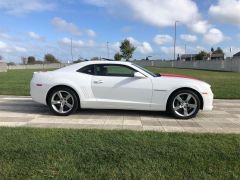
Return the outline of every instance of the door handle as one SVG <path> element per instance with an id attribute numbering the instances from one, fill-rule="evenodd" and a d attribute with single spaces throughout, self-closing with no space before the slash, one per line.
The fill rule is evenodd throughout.
<path id="1" fill-rule="evenodd" d="M 101 80 L 97 80 L 92 82 L 94 82 L 94 84 L 100 84 L 104 82 Z"/>

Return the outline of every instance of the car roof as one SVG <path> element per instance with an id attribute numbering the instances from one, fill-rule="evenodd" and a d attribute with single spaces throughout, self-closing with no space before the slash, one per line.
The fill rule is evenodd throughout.
<path id="1" fill-rule="evenodd" d="M 58 71 L 75 71 L 85 66 L 93 64 L 118 64 L 127 65 L 131 65 L 131 62 L 121 61 L 109 61 L 103 60 L 101 61 L 86 61 L 71 65 L 65 67 L 57 70 Z"/>

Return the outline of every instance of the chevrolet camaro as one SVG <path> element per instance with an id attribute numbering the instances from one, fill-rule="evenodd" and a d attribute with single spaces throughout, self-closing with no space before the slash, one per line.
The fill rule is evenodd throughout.
<path id="1" fill-rule="evenodd" d="M 31 81 L 31 95 L 34 101 L 47 105 L 54 114 L 62 116 L 70 115 L 81 108 L 100 109 L 119 109 L 136 110 L 159 111 L 166 111 L 176 118 L 181 119 L 187 119 L 195 117 L 200 110 L 209 111 L 213 109 L 213 94 L 210 85 L 202 81 L 189 77 L 170 74 L 155 74 L 131 62 L 103 61 L 87 61 L 65 67 L 57 70 L 46 72 L 35 72 Z"/>

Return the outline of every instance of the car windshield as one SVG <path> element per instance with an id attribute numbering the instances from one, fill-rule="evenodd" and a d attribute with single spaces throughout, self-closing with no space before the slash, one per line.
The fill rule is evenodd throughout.
<path id="1" fill-rule="evenodd" d="M 158 73 L 154 73 L 140 66 L 133 63 L 131 64 L 137 67 L 145 72 L 150 75 L 154 77 L 158 77 L 161 75 Z"/>

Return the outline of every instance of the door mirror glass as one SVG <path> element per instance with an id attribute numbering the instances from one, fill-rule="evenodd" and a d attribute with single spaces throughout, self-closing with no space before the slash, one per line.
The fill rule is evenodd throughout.
<path id="1" fill-rule="evenodd" d="M 135 72 L 134 75 L 135 78 L 146 78 L 144 75 L 139 72 Z"/>

